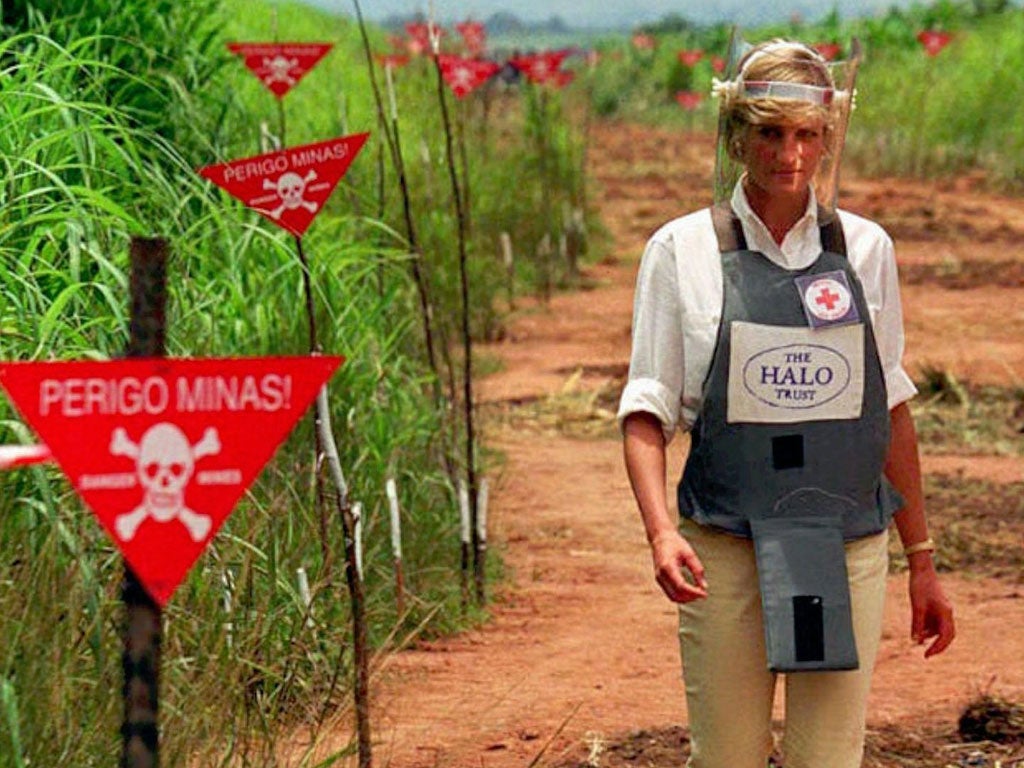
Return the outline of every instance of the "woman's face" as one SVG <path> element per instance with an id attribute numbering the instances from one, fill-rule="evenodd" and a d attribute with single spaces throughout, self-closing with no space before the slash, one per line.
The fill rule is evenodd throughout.
<path id="1" fill-rule="evenodd" d="M 804 199 L 825 151 L 825 130 L 824 121 L 818 117 L 793 122 L 748 126 L 741 149 L 741 159 L 747 171 L 747 184 L 755 187 L 753 191 L 774 198 Z"/>

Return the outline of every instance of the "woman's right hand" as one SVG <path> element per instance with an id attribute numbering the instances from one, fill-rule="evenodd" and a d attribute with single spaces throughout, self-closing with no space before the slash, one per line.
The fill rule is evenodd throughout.
<path id="1" fill-rule="evenodd" d="M 677 603 L 685 603 L 707 597 L 708 586 L 700 559 L 687 540 L 675 530 L 659 533 L 650 543 L 655 569 L 656 581 L 669 599 Z M 688 571 L 692 579 L 686 577 L 683 570 Z"/>

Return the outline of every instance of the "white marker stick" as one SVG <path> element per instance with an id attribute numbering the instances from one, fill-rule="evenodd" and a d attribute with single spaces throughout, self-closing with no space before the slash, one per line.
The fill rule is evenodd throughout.
<path id="1" fill-rule="evenodd" d="M 354 520 L 354 543 L 357 575 L 360 581 L 363 581 L 363 553 L 362 532 L 363 528 L 362 511 L 362 504 L 357 502 L 352 505 L 352 513 Z"/>
<path id="2" fill-rule="evenodd" d="M 386 87 L 388 96 L 390 111 L 390 117 L 393 122 L 397 122 L 398 118 L 397 103 L 393 81 L 392 70 L 392 65 L 388 63 L 384 66 L 385 72 Z"/>
<path id="3" fill-rule="evenodd" d="M 340 91 L 338 97 L 338 112 L 340 127 L 342 135 L 346 135 L 349 133 L 348 128 L 348 115 L 347 100 L 343 91 Z"/>
<path id="4" fill-rule="evenodd" d="M 460 579 L 462 605 L 464 609 L 469 605 L 469 577 L 471 541 L 471 516 L 468 490 L 465 481 L 458 480 L 457 490 L 460 514 L 460 556 L 461 560 Z"/>
<path id="5" fill-rule="evenodd" d="M 513 267 L 514 261 L 511 237 L 509 233 L 504 231 L 500 233 L 500 240 L 503 257 L 503 262 L 507 270 L 511 270 Z"/>
<path id="6" fill-rule="evenodd" d="M 471 534 L 470 507 L 468 490 L 464 481 L 458 481 L 458 493 L 460 513 L 460 539 L 462 543 L 467 544 L 470 542 Z"/>
<path id="7" fill-rule="evenodd" d="M 391 528 L 391 540 L 393 555 L 396 560 L 402 560 L 400 511 L 398 502 L 396 481 L 392 478 L 388 478 L 386 482 L 386 493 L 389 501 Z"/>
<path id="8" fill-rule="evenodd" d="M 225 632 L 226 645 L 230 650 L 233 646 L 233 636 L 234 626 L 233 622 L 230 618 L 233 612 L 233 595 L 234 583 L 233 576 L 226 567 L 221 573 L 222 589 L 222 607 L 228 619 L 223 625 Z"/>
<path id="9" fill-rule="evenodd" d="M 489 480 L 486 478 L 482 478 L 478 492 L 477 527 L 477 534 L 479 543 L 481 548 L 485 546 L 487 539 L 487 512 L 489 496 Z"/>
<path id="10" fill-rule="evenodd" d="M 401 618 L 404 614 L 404 571 L 402 561 L 400 511 L 398 501 L 396 481 L 392 478 L 388 478 L 386 482 L 386 491 L 389 503 L 391 522 L 391 538 L 394 561 L 396 606 L 397 617 Z"/>
<path id="11" fill-rule="evenodd" d="M 0 449 L 0 470 L 12 468 L 50 461 L 52 457 L 50 450 L 47 445 L 2 445 Z"/>
<path id="12" fill-rule="evenodd" d="M 299 594 L 307 614 L 306 625 L 310 627 L 313 626 L 312 613 L 312 597 L 307 574 L 304 567 L 299 567 L 296 572 Z"/>
<path id="13" fill-rule="evenodd" d="M 430 0 L 429 6 L 428 25 L 428 35 L 432 51 L 435 57 L 439 55 L 440 51 L 440 29 L 435 22 L 436 17 L 434 0 Z"/>
<path id="14" fill-rule="evenodd" d="M 261 148 L 264 153 L 280 150 L 281 146 L 281 142 L 279 138 L 271 132 L 266 121 L 261 121 L 260 126 L 260 132 Z"/>

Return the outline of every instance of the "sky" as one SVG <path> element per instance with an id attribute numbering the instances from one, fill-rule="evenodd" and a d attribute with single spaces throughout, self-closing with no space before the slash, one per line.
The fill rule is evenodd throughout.
<path id="1" fill-rule="evenodd" d="M 908 5 L 907 0 L 775 0 L 767 2 L 753 3 L 748 0 L 617 0 L 494 0 L 434 0 L 439 19 L 446 22 L 470 17 L 484 19 L 498 11 L 511 11 L 524 20 L 539 21 L 558 15 L 573 27 L 629 26 L 658 19 L 669 13 L 677 13 L 697 23 L 724 21 L 739 23 L 758 23 L 787 20 L 796 12 L 807 20 L 815 20 L 837 6 L 844 16 L 859 16 L 885 9 L 892 5 Z M 429 8 L 429 0 L 360 0 L 363 13 L 370 20 L 380 20 L 392 14 L 405 14 Z M 303 0 L 311 4 L 349 15 L 353 13 L 352 0 Z"/>

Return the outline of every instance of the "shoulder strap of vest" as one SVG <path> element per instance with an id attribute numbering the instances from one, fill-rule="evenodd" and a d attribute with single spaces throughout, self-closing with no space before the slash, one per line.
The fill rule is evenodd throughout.
<path id="1" fill-rule="evenodd" d="M 721 253 L 740 250 L 746 250 L 747 246 L 741 222 L 727 202 L 723 202 L 711 207 L 712 220 Z M 846 241 L 840 219 L 836 212 L 830 210 L 819 227 L 822 250 L 846 257 L 847 253 Z"/>
<path id="2" fill-rule="evenodd" d="M 741 223 L 739 219 L 735 214 L 728 202 L 721 202 L 711 207 L 711 214 L 720 252 L 724 253 L 732 251 L 746 250 L 746 242 Z"/>
<path id="3" fill-rule="evenodd" d="M 833 210 L 829 210 L 826 215 L 819 216 L 820 230 L 820 237 L 823 251 L 834 253 L 844 257 L 848 256 L 844 233 L 838 213 Z"/>

